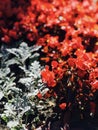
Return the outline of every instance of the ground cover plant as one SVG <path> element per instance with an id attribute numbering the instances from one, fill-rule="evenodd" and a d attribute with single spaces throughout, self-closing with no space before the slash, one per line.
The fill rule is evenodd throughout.
<path id="1" fill-rule="evenodd" d="M 1 120 L 1 124 L 4 124 L 13 129 L 19 130 L 24 129 L 28 130 L 37 128 L 39 126 L 44 125 L 43 129 L 57 129 L 53 125 L 55 121 L 59 124 L 58 128 L 62 130 L 71 129 L 71 123 L 75 120 L 79 120 L 81 121 L 86 120 L 89 122 L 94 119 L 98 119 L 97 102 L 98 104 L 98 2 L 95 3 L 93 0 L 65 0 L 61 1 L 57 0 L 35 0 L 21 0 L 18 2 L 16 1 L 6 0 L 6 5 L 5 1 L 0 2 L 1 6 L 0 7 L 0 41 L 1 51 L 0 60 L 1 64 L 0 69 L 0 97 L 2 109 L 0 111 Z M 15 122 L 15 126 L 13 126 L 13 122 Z M 5 11 L 5 5 L 7 8 Z M 78 111 L 78 115 L 76 114 Z"/>

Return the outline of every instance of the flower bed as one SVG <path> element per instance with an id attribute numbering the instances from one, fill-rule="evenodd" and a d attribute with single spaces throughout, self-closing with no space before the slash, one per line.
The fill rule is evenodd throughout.
<path id="1" fill-rule="evenodd" d="M 98 2 L 93 2 L 93 0 L 71 0 L 67 1 L 51 0 L 35 0 L 20 0 L 19 2 L 10 0 L 6 0 L 6 2 L 0 2 L 0 23 L 0 32 L 1 51 L 0 60 L 1 64 L 0 69 L 1 74 L 0 79 L 0 92 L 1 108 L 0 112 L 1 120 L 1 124 L 5 124 L 12 130 L 14 129 L 19 130 L 27 130 L 34 129 L 39 126 L 44 125 L 48 129 L 52 129 L 53 123 L 58 122 L 59 126 L 62 130 L 64 129 L 68 129 L 73 122 L 81 120 L 85 120 L 91 123 L 93 119 L 97 119 L 98 117 L 97 107 L 98 97 Z M 4 10 L 6 6 L 7 10 Z"/>

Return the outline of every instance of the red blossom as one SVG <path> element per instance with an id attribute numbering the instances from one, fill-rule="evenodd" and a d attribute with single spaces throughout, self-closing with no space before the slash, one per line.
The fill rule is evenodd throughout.
<path id="1" fill-rule="evenodd" d="M 94 79 L 98 78 L 98 67 L 94 69 L 90 72 L 89 78 L 90 80 L 94 80 Z"/>
<path id="2" fill-rule="evenodd" d="M 56 61 L 52 61 L 51 65 L 53 69 L 56 68 L 57 68 L 58 64 L 58 62 Z"/>
<path id="3" fill-rule="evenodd" d="M 18 36 L 17 35 L 16 31 L 12 30 L 9 30 L 8 35 L 9 33 L 9 37 L 11 37 L 15 39 L 17 39 Z"/>
<path id="4" fill-rule="evenodd" d="M 77 68 L 81 69 L 82 70 L 87 70 L 91 68 L 93 66 L 94 67 L 96 65 L 95 60 L 93 56 L 93 53 L 87 53 L 83 50 L 80 50 L 80 49 L 75 52 L 75 53 L 77 57 L 75 63 Z"/>
<path id="5" fill-rule="evenodd" d="M 68 61 L 68 65 L 72 67 L 75 67 L 75 59 L 73 58 L 69 58 Z"/>
<path id="6" fill-rule="evenodd" d="M 47 43 L 48 46 L 52 48 L 54 48 L 58 46 L 59 46 L 58 37 L 54 37 L 48 36 Z"/>
<path id="7" fill-rule="evenodd" d="M 3 36 L 1 40 L 6 43 L 9 43 L 10 41 L 10 37 L 6 35 L 4 37 Z"/>
<path id="8" fill-rule="evenodd" d="M 64 96 L 68 95 L 68 101 L 72 97 L 71 93 L 75 93 L 73 102 L 76 103 L 76 102 L 80 105 L 86 101 L 90 97 L 90 93 L 94 93 L 98 88 L 98 1 L 96 4 L 91 0 L 81 0 L 83 1 L 75 0 L 50 0 L 52 1 L 44 0 L 30 0 L 28 3 L 24 0 L 18 0 L 16 8 L 15 1 L 9 0 L 5 0 L 6 2 L 0 0 L 0 33 L 1 43 L 9 43 L 14 40 L 22 39 L 42 46 L 41 50 L 40 61 L 42 64 L 44 63 L 48 65 L 41 71 L 42 80 L 50 89 L 48 93 L 46 93 L 46 97 L 48 98 L 54 94 L 59 99 Z M 59 106 L 63 111 L 66 107 L 66 103 L 61 103 Z M 42 98 L 41 93 L 38 93 L 37 97 Z M 87 94 L 87 99 L 83 96 Z M 92 107 L 90 111 L 95 111 Z M 95 105 L 91 103 L 91 107 Z M 57 90 L 54 88 L 56 86 Z M 50 91 L 52 87 L 52 92 Z M 86 89 L 88 91 L 83 91 Z M 83 97 L 83 101 L 81 97 Z M 6 6 L 6 11 L 5 9 Z"/>
<path id="9" fill-rule="evenodd" d="M 67 104 L 66 103 L 62 103 L 59 105 L 60 109 L 64 110 L 66 108 Z"/>
<path id="10" fill-rule="evenodd" d="M 39 92 L 38 91 L 37 97 L 40 99 L 42 99 L 42 94 Z"/>
<path id="11" fill-rule="evenodd" d="M 69 46 L 67 42 L 63 42 L 61 48 L 60 46 L 61 55 L 64 56 L 65 56 L 70 53 L 71 48 Z"/>
<path id="12" fill-rule="evenodd" d="M 93 89 L 97 89 L 98 91 L 98 80 L 95 80 L 91 82 L 91 85 Z"/>
<path id="13" fill-rule="evenodd" d="M 77 68 L 83 70 L 88 70 L 89 68 L 89 62 L 86 61 L 82 59 L 78 58 L 79 59 L 76 59 L 75 63 Z"/>
<path id="14" fill-rule="evenodd" d="M 50 87 L 55 87 L 56 86 L 55 75 L 53 72 L 54 71 L 50 71 L 48 66 L 44 67 L 46 68 L 41 72 L 43 82 L 48 83 L 46 84 Z"/>

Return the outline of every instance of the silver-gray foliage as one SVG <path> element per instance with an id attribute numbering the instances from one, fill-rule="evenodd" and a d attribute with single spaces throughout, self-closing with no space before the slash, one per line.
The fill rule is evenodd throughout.
<path id="1" fill-rule="evenodd" d="M 41 100 L 40 102 L 36 95 L 39 91 L 44 95 L 48 90 L 44 84 L 42 82 L 41 77 L 41 73 L 42 67 L 39 62 L 38 59 L 39 55 L 38 51 L 40 48 L 40 46 L 36 46 L 30 47 L 24 42 L 22 42 L 19 47 L 15 48 L 5 49 L 5 54 L 4 52 L 0 54 L 0 58 L 2 65 L 1 63 L 0 70 L 0 105 L 3 106 L 0 110 L 0 118 L 3 119 L 3 120 L 11 130 L 27 130 L 28 128 L 24 127 L 30 123 L 28 120 L 30 114 L 31 114 L 33 118 L 32 117 L 31 124 L 32 122 L 32 127 L 36 127 L 37 122 L 41 122 L 40 115 L 44 115 L 44 121 L 47 113 L 51 112 L 51 110 L 45 108 L 51 108 L 51 105 L 50 105 L 48 100 Z M 13 70 L 12 71 L 12 66 L 15 69 Z M 16 74 L 16 70 L 18 69 L 18 71 Z M 23 119 L 23 115 L 24 117 L 26 119 Z M 45 109 L 46 111 L 46 113 L 45 114 Z M 47 106 L 47 107 L 45 106 L 46 104 Z M 16 69 L 15 67 L 16 64 Z"/>

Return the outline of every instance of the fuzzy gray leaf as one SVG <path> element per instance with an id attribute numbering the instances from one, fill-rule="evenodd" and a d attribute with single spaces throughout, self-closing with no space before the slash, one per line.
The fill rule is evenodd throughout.
<path id="1" fill-rule="evenodd" d="M 7 66 L 14 65 L 14 64 L 18 64 L 19 66 L 20 62 L 14 58 L 5 62 Z"/>
<path id="2" fill-rule="evenodd" d="M 1 90 L 0 95 L 0 101 L 4 96 L 4 94 Z"/>

